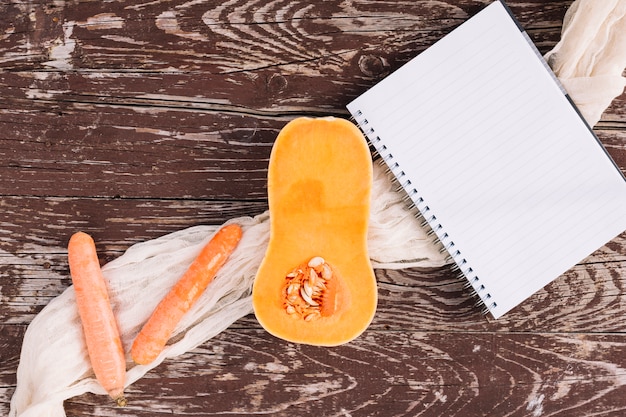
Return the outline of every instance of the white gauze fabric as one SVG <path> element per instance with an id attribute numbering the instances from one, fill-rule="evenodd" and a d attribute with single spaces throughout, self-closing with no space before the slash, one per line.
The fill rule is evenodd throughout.
<path id="1" fill-rule="evenodd" d="M 107 395 L 92 375 L 74 298 L 73 286 L 51 301 L 35 318 L 25 333 L 17 376 L 17 387 L 11 401 L 10 417 L 64 417 L 63 401 L 86 392 Z M 576 0 L 565 17 L 562 39 L 545 57 L 589 124 L 595 125 L 614 97 L 622 93 L 625 83 L 622 74 L 626 61 L 625 0 Z M 103 273 L 108 283 L 111 300 L 120 328 L 123 343 L 128 351 L 135 336 L 156 305 L 186 269 L 219 226 L 196 226 L 132 246 L 121 256 L 103 267 Z M 245 231 L 240 244 L 197 303 L 178 326 L 170 343 L 154 362 L 147 366 L 135 365 L 128 359 L 128 386 L 164 360 L 189 351 L 218 334 L 240 318 L 252 312 L 251 289 L 254 276 L 264 254 L 269 238 L 268 212 L 253 218 L 246 217 L 229 220 L 241 225 Z M 380 166 L 375 165 L 372 208 L 368 240 L 370 257 L 375 268 L 398 269 L 412 267 L 437 267 L 445 264 L 445 256 L 439 253 L 440 245 L 432 241 L 402 200 L 402 195 L 394 191 L 394 185 Z"/>
<path id="2" fill-rule="evenodd" d="M 561 41 L 544 57 L 590 126 L 594 126 L 600 119 L 603 112 L 617 96 L 622 94 L 626 85 L 626 79 L 623 75 L 626 64 L 626 0 L 576 0 L 569 8 L 564 18 Z"/>
<path id="3" fill-rule="evenodd" d="M 10 417 L 64 417 L 63 400 L 88 392 L 107 395 L 93 376 L 75 303 L 73 285 L 48 304 L 32 321 L 25 334 L 17 374 L 17 387 L 11 402 Z M 103 266 L 103 274 L 107 282 L 112 306 L 119 325 L 123 345 L 128 352 L 134 338 L 158 303 L 180 277 L 220 226 L 196 226 L 131 246 L 122 256 Z M 252 312 L 251 289 L 256 271 L 264 255 L 269 239 L 269 216 L 267 212 L 254 218 L 246 217 L 232 219 L 226 223 L 239 223 L 245 232 L 235 251 L 207 289 L 177 327 L 171 341 L 157 359 L 149 365 L 134 365 L 128 354 L 127 385 L 131 384 L 165 359 L 183 354 L 212 338 L 240 318 Z M 445 265 L 445 256 L 439 252 L 440 246 L 427 236 L 414 214 L 407 209 L 401 195 L 394 190 L 395 186 L 381 167 L 374 165 L 373 197 L 368 242 L 372 263 L 375 268 L 397 269 L 417 266 L 432 267 Z"/>

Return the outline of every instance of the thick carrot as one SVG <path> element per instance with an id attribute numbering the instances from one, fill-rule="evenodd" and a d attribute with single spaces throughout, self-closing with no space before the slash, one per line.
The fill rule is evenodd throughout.
<path id="1" fill-rule="evenodd" d="M 126 377 L 126 363 L 118 328 L 109 299 L 106 284 L 102 274 L 93 239 L 87 234 L 83 232 L 77 232 L 70 239 L 68 246 L 68 258 L 71 276 L 74 287 L 76 302 L 83 329 L 89 356 L 93 370 L 98 381 L 119 406 L 126 406 L 126 401 L 123 393 Z"/>
<path id="2" fill-rule="evenodd" d="M 175 328 L 185 314 L 198 299 L 234 250 L 242 235 L 241 226 L 234 224 L 223 226 L 203 249 L 184 274 L 158 305 L 135 339 L 131 351 L 132 359 L 139 364 L 149 364 L 160 354 Z"/>

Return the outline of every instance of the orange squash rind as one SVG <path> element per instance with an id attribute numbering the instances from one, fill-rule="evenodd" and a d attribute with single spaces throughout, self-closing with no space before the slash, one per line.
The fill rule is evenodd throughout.
<path id="1" fill-rule="evenodd" d="M 281 130 L 272 149 L 268 171 L 268 195 L 270 218 L 270 241 L 253 286 L 253 306 L 258 321 L 268 332 L 287 341 L 322 346 L 335 346 L 349 342 L 361 334 L 372 321 L 377 306 L 377 290 L 375 277 L 367 250 L 367 238 L 372 182 L 372 162 L 367 142 L 358 128 L 346 119 L 328 118 L 298 118 L 290 122 Z"/>

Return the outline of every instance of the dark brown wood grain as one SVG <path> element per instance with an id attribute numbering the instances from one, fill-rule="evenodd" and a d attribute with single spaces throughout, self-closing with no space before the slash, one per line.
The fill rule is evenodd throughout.
<path id="1" fill-rule="evenodd" d="M 219 224 L 234 217 L 259 215 L 267 209 L 266 188 L 267 161 L 277 132 L 288 120 L 301 115 L 349 117 L 344 105 L 480 10 L 489 0 L 351 1 L 159 1 L 118 1 L 0 2 L 0 413 L 7 415 L 15 386 L 22 340 L 27 327 L 41 309 L 70 285 L 66 255 L 67 239 L 79 228 L 94 235 L 103 264 L 118 257 L 131 245 L 197 224 Z M 449 267 L 432 269 L 376 270 L 380 300 L 376 317 L 366 333 L 347 345 L 331 349 L 286 343 L 267 334 L 250 314 L 195 350 L 160 365 L 128 389 L 129 407 L 117 410 L 106 397 L 87 394 L 66 401 L 67 416 L 247 415 L 306 416 L 623 416 L 626 412 L 626 237 L 623 233 L 496 322 L 482 315 L 473 298 Z M 509 0 L 508 5 L 543 53 L 559 41 L 562 19 L 572 0 Z M 626 173 L 626 97 L 623 93 L 607 110 L 594 131 L 622 171 Z"/>

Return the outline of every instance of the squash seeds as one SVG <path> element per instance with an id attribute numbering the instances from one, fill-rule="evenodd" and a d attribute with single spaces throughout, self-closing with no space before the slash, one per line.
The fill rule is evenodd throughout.
<path id="1" fill-rule="evenodd" d="M 306 321 L 311 321 L 321 317 L 322 305 L 324 301 L 324 294 L 328 287 L 328 283 L 333 277 L 332 267 L 321 257 L 317 256 L 312 258 L 307 262 L 297 267 L 286 275 L 286 281 L 282 291 L 285 299 L 285 312 L 294 318 Z"/>

